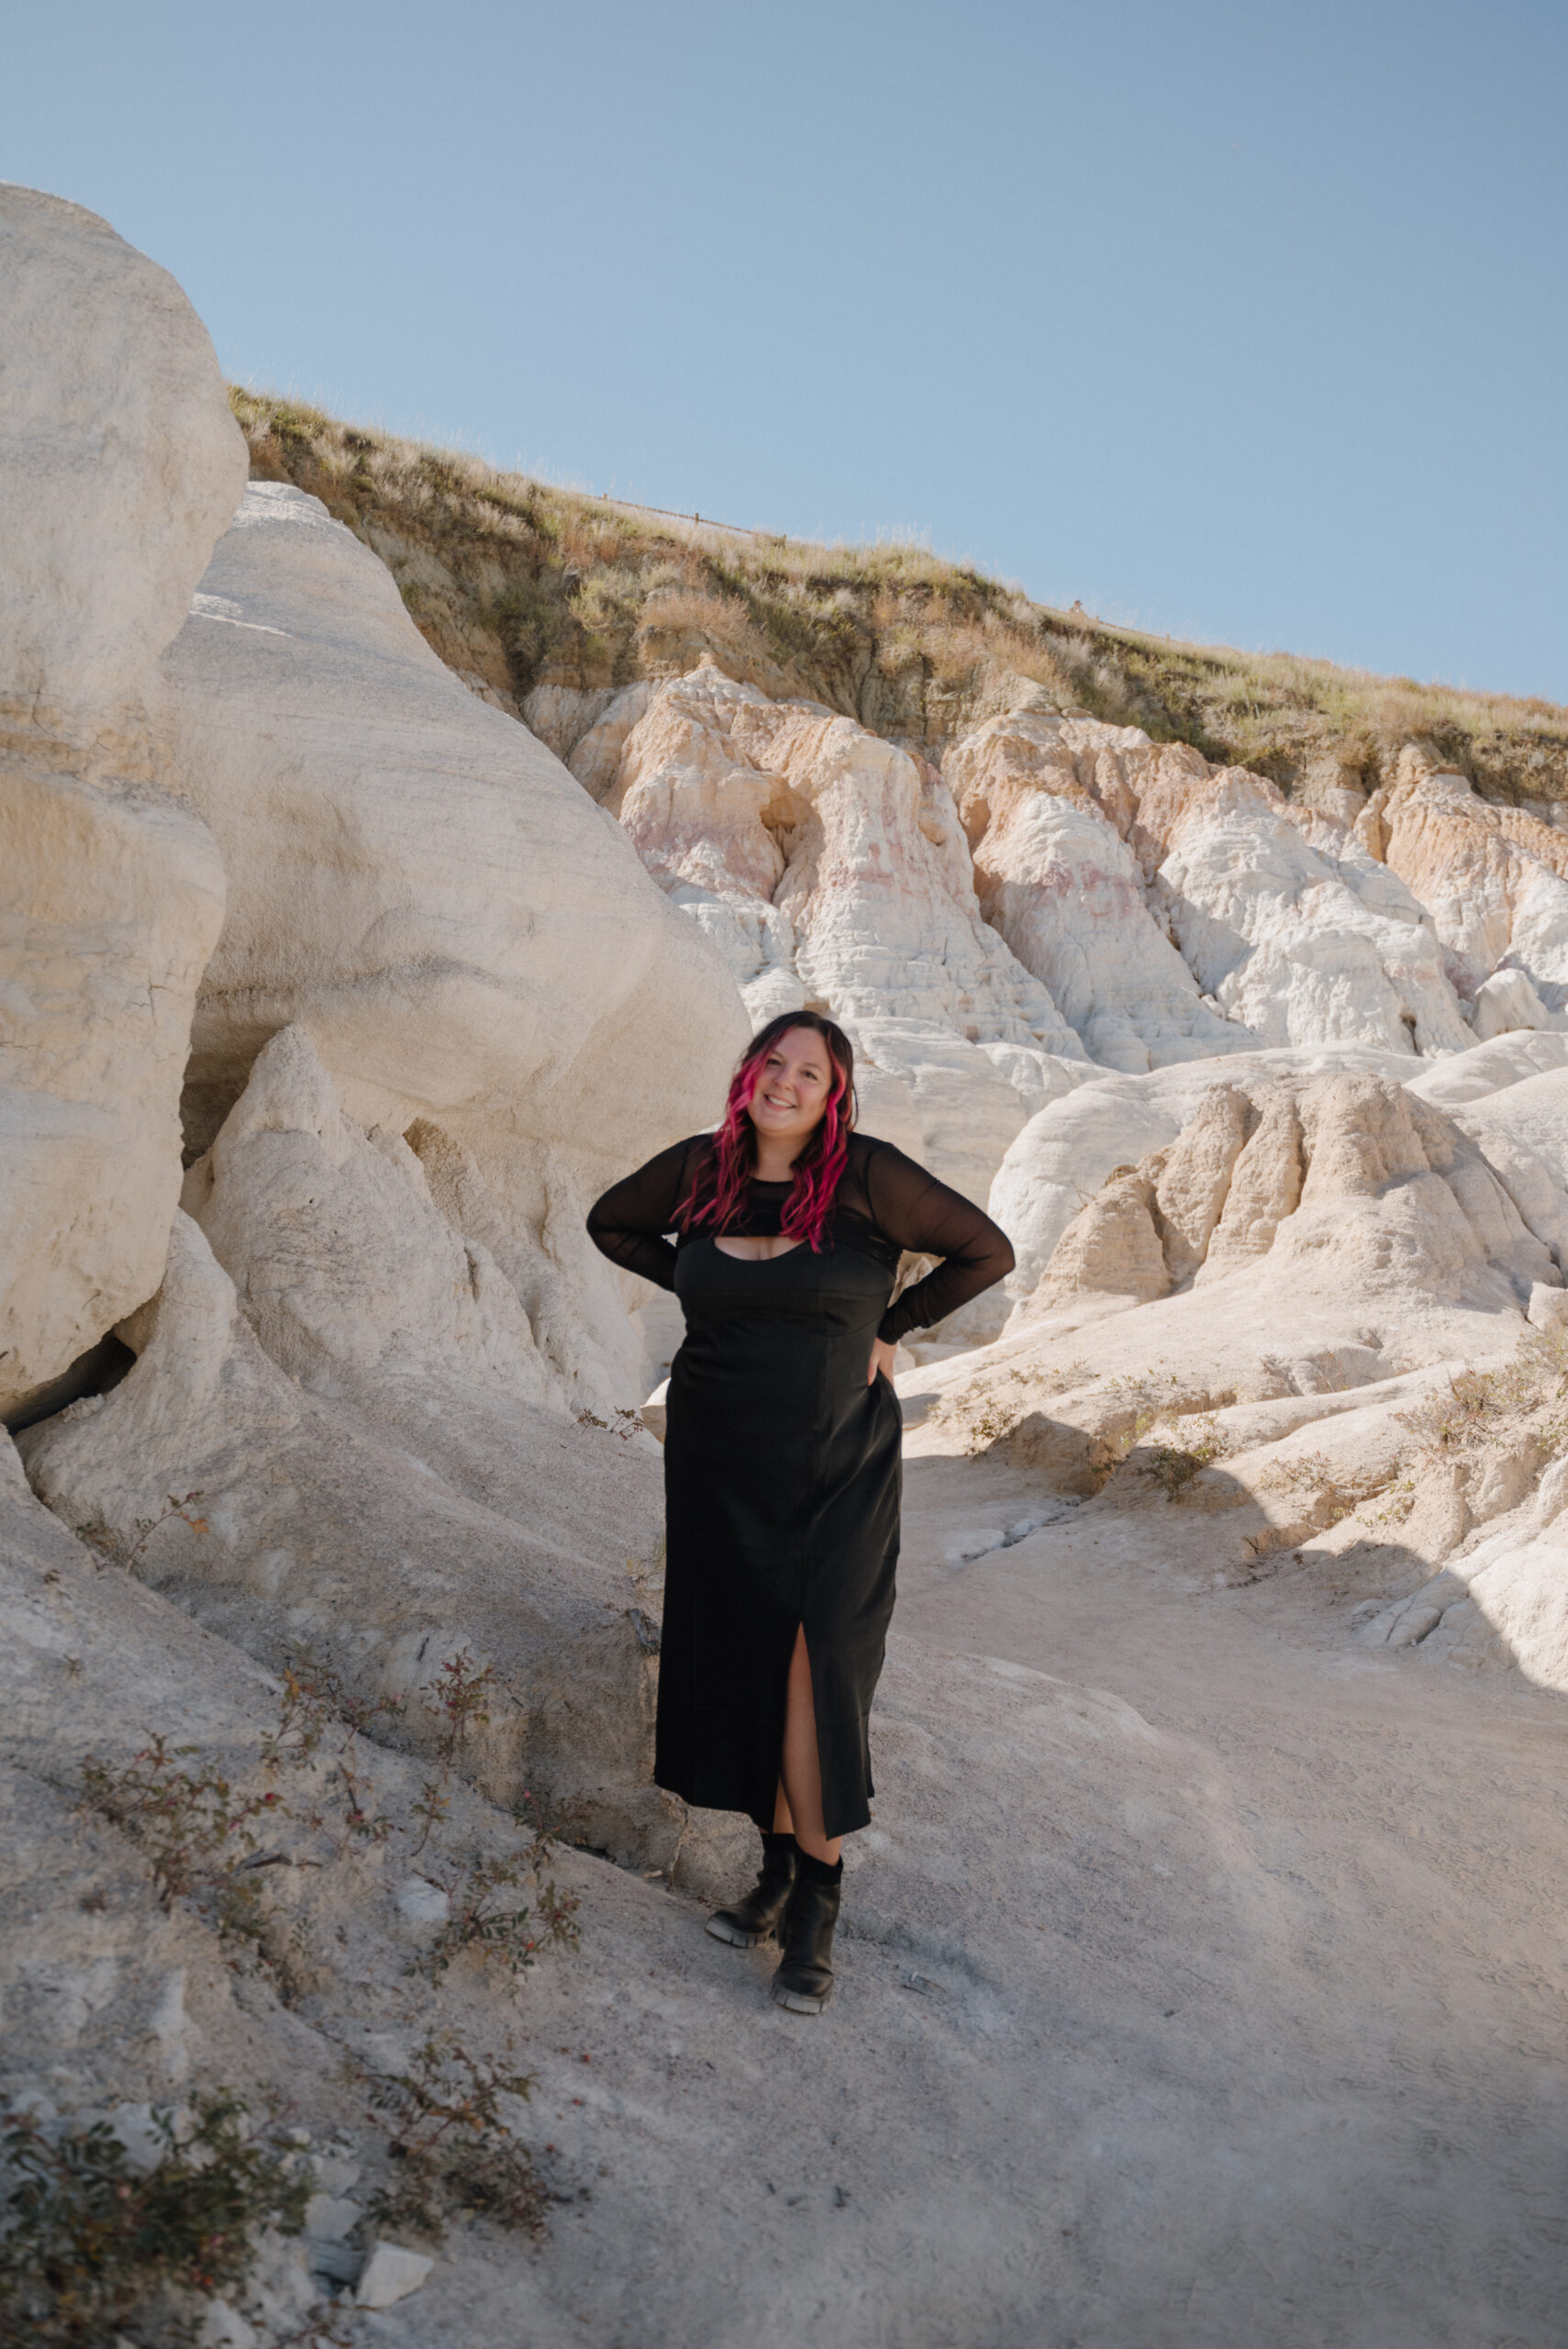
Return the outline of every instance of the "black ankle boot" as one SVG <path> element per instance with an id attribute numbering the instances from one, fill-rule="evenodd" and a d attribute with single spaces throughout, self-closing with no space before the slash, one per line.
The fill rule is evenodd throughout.
<path id="1" fill-rule="evenodd" d="M 812 2014 L 820 2013 L 831 1997 L 833 1983 L 831 1962 L 833 1934 L 840 1909 L 842 1861 L 830 1868 L 803 1854 L 795 1889 L 780 1931 L 783 1955 L 771 1985 L 774 2001 L 790 2011 Z"/>
<path id="2" fill-rule="evenodd" d="M 762 1832 L 763 1858 L 756 1885 L 742 1900 L 716 1913 L 706 1921 L 708 1934 L 733 1946 L 749 1948 L 772 1936 L 785 1910 L 796 1883 L 798 1853 L 793 1834 Z"/>

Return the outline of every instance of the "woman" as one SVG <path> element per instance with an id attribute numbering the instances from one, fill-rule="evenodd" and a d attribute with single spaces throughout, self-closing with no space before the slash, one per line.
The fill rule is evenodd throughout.
<path id="1" fill-rule="evenodd" d="M 666 1149 L 595 1203 L 587 1229 L 607 1257 L 680 1297 L 687 1329 L 669 1381 L 666 1437 L 667 1573 L 656 1731 L 656 1782 L 695 1806 L 745 1811 L 762 1831 L 764 1857 L 754 1890 L 708 1921 L 715 1937 L 745 1948 L 777 1933 L 783 1949 L 773 1994 L 785 2009 L 818 2013 L 831 1996 L 831 1943 L 839 1909 L 842 1834 L 867 1824 L 873 1787 L 866 1724 L 894 1603 L 899 1531 L 901 1412 L 890 1381 L 895 1343 L 907 1331 L 942 1318 L 1012 1269 L 1009 1241 L 982 1212 L 890 1145 L 855 1132 L 852 1047 L 834 1022 L 805 1010 L 770 1021 L 740 1061 L 719 1128 Z M 903 1251 L 944 1260 L 889 1306 Z"/>

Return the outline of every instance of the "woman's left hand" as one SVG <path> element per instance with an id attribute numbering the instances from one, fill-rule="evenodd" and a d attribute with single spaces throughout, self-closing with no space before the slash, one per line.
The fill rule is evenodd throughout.
<path id="1" fill-rule="evenodd" d="M 895 1350 L 894 1345 L 879 1339 L 873 1341 L 867 1376 L 868 1386 L 872 1384 L 880 1371 L 892 1383 Z"/>

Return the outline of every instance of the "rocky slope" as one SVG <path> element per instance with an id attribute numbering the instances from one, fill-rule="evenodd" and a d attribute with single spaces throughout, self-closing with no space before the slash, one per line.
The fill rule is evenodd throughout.
<path id="1" fill-rule="evenodd" d="M 1562 2153 L 1556 1772 L 1567 1679 L 1568 871 L 1550 814 L 1553 715 L 1479 709 L 1381 735 L 1357 763 L 1301 678 L 1273 674 L 1278 737 L 1177 722 L 1184 661 L 904 555 L 816 572 L 795 551 L 678 536 L 251 403 L 252 484 L 206 336 L 171 280 L 73 206 L 0 190 L 0 261 L 19 358 L 0 377 L 5 495 L 5 1016 L 0 1595 L 6 1623 L 1 2088 L 52 2138 L 102 2112 L 147 2166 L 150 2105 L 228 2086 L 293 2103 L 305 2233 L 258 2232 L 249 2304 L 196 2310 L 212 2343 L 367 2340 L 657 2343 L 1374 2343 L 1555 2338 Z M 879 1819 L 852 1852 L 842 1997 L 814 2037 L 770 2008 L 760 1971 L 702 1937 L 698 1902 L 745 1874 L 750 1831 L 684 1809 L 650 1784 L 661 1558 L 659 1447 L 639 1410 L 679 1333 L 670 1308 L 587 1249 L 582 1210 L 607 1175 L 711 1119 L 754 1020 L 809 1002 L 855 1033 L 865 1121 L 992 1205 L 1018 1251 L 1010 1285 L 911 1350 L 903 1612 L 878 1709 Z M 390 2110 L 425 2063 L 447 2084 L 537 2072 L 536 2111 L 506 2088 L 441 2212 L 410 2210 Z M 495 2217 L 500 2174 L 553 2220 L 542 2252 Z M 579 1903 L 580 1949 L 562 1942 L 547 1868 Z M 545 1810 L 578 1847 L 548 1861 L 525 1821 Z M 163 2305 L 118 2327 L 152 2349 Z"/>

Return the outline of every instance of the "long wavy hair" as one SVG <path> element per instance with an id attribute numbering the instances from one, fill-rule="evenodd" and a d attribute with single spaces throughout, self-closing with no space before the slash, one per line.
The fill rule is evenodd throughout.
<path id="1" fill-rule="evenodd" d="M 822 1038 L 832 1069 L 827 1108 L 794 1163 L 791 1190 L 780 1218 L 783 1235 L 821 1252 L 828 1218 L 848 1159 L 849 1139 L 856 1119 L 852 1046 L 838 1024 L 815 1012 L 803 1010 L 777 1016 L 759 1031 L 740 1062 L 730 1085 L 724 1116 L 714 1133 L 712 1157 L 699 1180 L 695 1200 L 687 1219 L 690 1225 L 710 1224 L 716 1235 L 728 1231 L 740 1214 L 757 1161 L 757 1134 L 749 1109 L 773 1049 L 784 1033 L 806 1030 Z"/>

